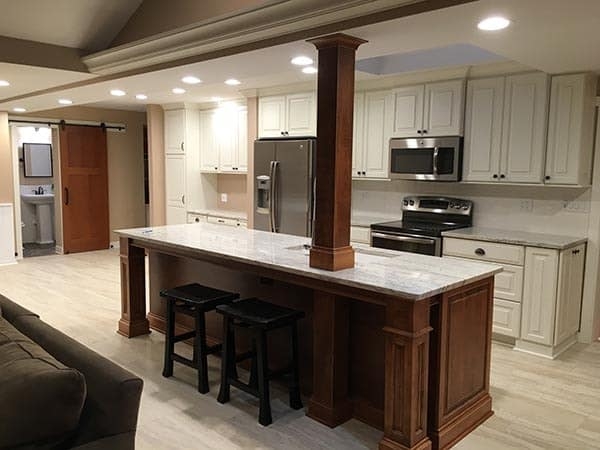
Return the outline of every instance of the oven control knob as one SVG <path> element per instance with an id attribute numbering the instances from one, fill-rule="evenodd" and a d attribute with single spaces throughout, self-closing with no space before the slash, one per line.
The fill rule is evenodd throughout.
<path id="1" fill-rule="evenodd" d="M 461 205 L 460 204 L 456 204 L 455 207 L 456 209 L 460 209 L 461 207 Z"/>
<path id="2" fill-rule="evenodd" d="M 410 200 L 409 202 L 412 207 L 415 203 L 414 200 Z"/>
<path id="3" fill-rule="evenodd" d="M 406 207 L 408 204 L 409 204 L 407 200 L 404 200 L 403 203 Z"/>
<path id="4" fill-rule="evenodd" d="M 454 204 L 453 203 L 449 203 L 449 208 L 454 208 Z"/>
<path id="5" fill-rule="evenodd" d="M 468 210 L 469 208 L 470 207 L 466 204 L 462 206 L 463 211 L 464 210 Z"/>

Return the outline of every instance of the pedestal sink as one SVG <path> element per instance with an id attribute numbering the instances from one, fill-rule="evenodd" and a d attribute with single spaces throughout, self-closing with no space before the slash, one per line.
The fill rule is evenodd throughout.
<path id="1" fill-rule="evenodd" d="M 34 204 L 36 211 L 36 218 L 38 226 L 36 240 L 37 244 L 49 244 L 54 242 L 52 212 L 55 194 L 49 193 L 44 194 L 21 194 L 21 198 L 25 203 Z"/>

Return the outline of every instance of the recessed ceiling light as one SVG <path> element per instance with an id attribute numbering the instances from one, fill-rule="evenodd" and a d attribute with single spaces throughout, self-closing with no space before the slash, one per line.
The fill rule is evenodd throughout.
<path id="1" fill-rule="evenodd" d="M 210 99 L 214 102 L 221 102 L 223 99 L 220 97 L 213 97 Z"/>
<path id="2" fill-rule="evenodd" d="M 229 79 L 228 78 L 225 82 L 225 84 L 232 86 L 236 86 L 241 84 L 242 83 L 238 80 L 233 78 Z"/>
<path id="3" fill-rule="evenodd" d="M 70 105 L 74 102 L 68 99 L 59 99 L 58 102 L 59 104 L 66 105 Z"/>
<path id="4" fill-rule="evenodd" d="M 126 94 L 126 92 L 122 90 L 118 89 L 114 89 L 110 91 L 110 94 L 114 96 L 125 96 Z"/>
<path id="5" fill-rule="evenodd" d="M 17 107 L 13 108 L 13 111 L 16 112 L 21 113 L 26 112 L 26 109 L 21 107 Z"/>
<path id="6" fill-rule="evenodd" d="M 313 64 L 313 60 L 311 58 L 304 56 L 297 56 L 291 60 L 291 63 L 295 65 L 303 66 L 307 66 L 308 65 Z"/>
<path id="7" fill-rule="evenodd" d="M 302 70 L 303 73 L 308 74 L 314 74 L 318 72 L 317 68 L 316 68 L 312 66 L 307 66 L 309 67 L 304 67 Z"/>
<path id="8" fill-rule="evenodd" d="M 197 84 L 202 82 L 203 81 L 194 76 L 186 76 L 182 78 L 181 81 L 187 84 Z"/>
<path id="9" fill-rule="evenodd" d="M 137 94 L 135 97 L 136 99 L 141 100 L 146 100 L 148 98 L 147 95 L 143 94 Z"/>
<path id="10" fill-rule="evenodd" d="M 494 16 L 481 20 L 478 24 L 478 29 L 486 31 L 494 31 L 501 30 L 506 28 L 511 24 L 510 20 L 500 16 Z"/>
<path id="11" fill-rule="evenodd" d="M 10 86 L 10 83 L 8 81 L 4 80 L 0 80 L 0 87 L 3 87 Z"/>
<path id="12" fill-rule="evenodd" d="M 176 87 L 177 88 L 173 88 L 172 91 L 175 94 L 182 94 L 186 92 L 186 90 L 182 88 Z"/>

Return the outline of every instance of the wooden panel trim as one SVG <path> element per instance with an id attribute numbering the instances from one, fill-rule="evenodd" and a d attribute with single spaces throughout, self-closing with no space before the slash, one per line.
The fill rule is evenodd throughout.
<path id="1" fill-rule="evenodd" d="M 145 264 L 145 252 L 143 248 L 132 245 L 132 240 L 125 237 L 120 237 L 120 244 L 121 297 L 121 319 L 119 320 L 117 333 L 129 338 L 150 333 L 149 324 L 146 315 Z"/>

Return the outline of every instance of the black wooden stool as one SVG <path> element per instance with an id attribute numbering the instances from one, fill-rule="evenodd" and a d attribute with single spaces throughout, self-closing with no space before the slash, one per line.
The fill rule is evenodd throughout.
<path id="1" fill-rule="evenodd" d="M 166 332 L 163 377 L 169 377 L 173 375 L 173 361 L 198 369 L 198 392 L 203 393 L 209 392 L 207 355 L 221 352 L 221 344 L 213 346 L 208 346 L 206 340 L 205 313 L 215 309 L 219 305 L 227 304 L 238 298 L 240 294 L 219 290 L 194 283 L 160 291 L 160 296 L 165 298 L 167 311 L 166 318 Z M 175 316 L 177 312 L 193 317 L 195 321 L 195 330 L 175 336 Z M 194 347 L 192 360 L 183 357 L 175 353 L 175 343 L 194 338 Z"/>
<path id="2" fill-rule="evenodd" d="M 304 312 L 283 307 L 253 298 L 217 306 L 217 312 L 224 316 L 223 344 L 220 391 L 218 397 L 220 403 L 229 402 L 231 385 L 259 398 L 259 423 L 266 426 L 272 423 L 270 401 L 269 380 L 289 374 L 289 404 L 294 409 L 302 409 L 299 385 L 298 362 L 298 344 L 297 321 L 304 316 Z M 291 361 L 288 366 L 278 370 L 270 371 L 268 365 L 267 342 L 267 332 L 284 327 L 290 327 L 291 351 Z M 235 335 L 234 331 L 235 327 L 247 329 L 250 333 L 252 340 L 252 351 L 242 355 L 237 355 L 235 347 Z M 236 363 L 248 358 L 252 358 L 250 379 L 248 385 L 238 379 L 236 368 Z"/>

